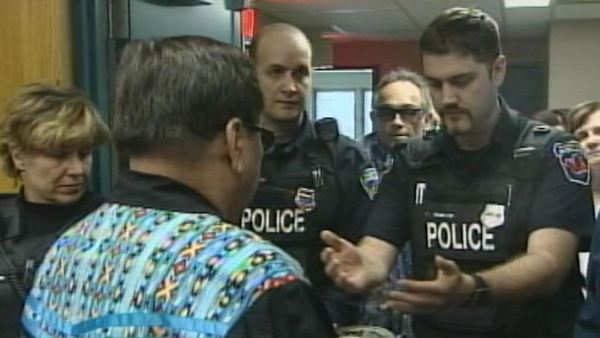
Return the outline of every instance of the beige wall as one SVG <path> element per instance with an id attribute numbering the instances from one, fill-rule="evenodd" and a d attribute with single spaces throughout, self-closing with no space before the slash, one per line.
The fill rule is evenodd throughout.
<path id="1" fill-rule="evenodd" d="M 577 103 L 588 100 L 600 100 L 600 20 L 591 20 L 589 21 L 565 21 L 553 23 L 550 30 L 549 45 L 549 90 L 548 95 L 549 99 L 548 106 L 552 108 L 570 107 Z"/>

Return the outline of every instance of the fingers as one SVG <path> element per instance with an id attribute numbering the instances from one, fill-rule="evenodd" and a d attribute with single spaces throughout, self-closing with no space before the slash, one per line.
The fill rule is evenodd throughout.
<path id="1" fill-rule="evenodd" d="M 336 256 L 338 250 L 332 247 L 327 247 L 321 251 L 320 257 L 324 265 L 325 273 L 332 278 L 335 283 L 339 285 L 345 284 L 346 274 L 344 270 L 344 265 L 340 263 L 340 258 Z M 340 238 L 332 232 L 328 231 L 321 232 L 321 236 L 326 244 L 330 245 L 335 244 L 340 242 Z"/>
<path id="2" fill-rule="evenodd" d="M 350 292 L 362 292 L 366 287 L 366 283 L 363 279 L 363 265 L 357 248 L 351 243 L 330 231 L 322 231 L 321 238 L 328 247 L 321 251 L 320 257 L 324 264 L 325 273 L 333 280 L 335 284 Z"/>
<path id="3" fill-rule="evenodd" d="M 325 265 L 325 273 L 329 276 L 333 278 L 337 277 L 342 272 L 341 265 L 338 259 L 335 258 L 333 249 L 327 248 L 321 252 L 322 261 Z"/>
<path id="4" fill-rule="evenodd" d="M 392 291 L 388 293 L 384 307 L 392 309 L 402 313 L 413 314 L 426 314 L 436 312 L 445 306 L 437 297 L 432 297 L 428 295 L 420 294 L 413 294 L 401 291 Z"/>
<path id="5" fill-rule="evenodd" d="M 403 291 L 414 293 L 419 293 L 430 294 L 444 297 L 450 293 L 452 293 L 460 282 L 461 272 L 460 270 L 454 261 L 446 259 L 440 256 L 436 256 L 434 263 L 438 272 L 436 279 L 425 281 L 404 279 L 397 282 Z"/>
<path id="6" fill-rule="evenodd" d="M 437 293 L 421 292 L 413 292 L 406 290 L 397 290 L 388 292 L 386 304 L 390 307 L 396 310 L 408 313 L 414 313 L 418 314 L 425 313 L 430 313 L 445 308 L 447 304 L 446 300 Z M 429 282 L 416 282 L 419 283 L 431 283 Z"/>
<path id="7" fill-rule="evenodd" d="M 333 258 L 326 264 L 325 268 L 325 272 L 333 281 L 337 285 L 347 291 L 355 293 L 359 293 L 364 291 L 363 288 L 365 287 L 359 282 L 355 281 L 351 272 L 346 269 L 343 264 L 341 264 L 337 258 Z"/>
<path id="8" fill-rule="evenodd" d="M 346 246 L 351 244 L 347 241 L 333 232 L 328 230 L 325 230 L 320 233 L 321 240 L 328 246 L 332 248 L 336 251 L 340 251 Z"/>
<path id="9" fill-rule="evenodd" d="M 328 264 L 331 260 L 335 252 L 332 248 L 328 247 L 327 247 L 321 251 L 320 256 L 321 261 L 325 264 Z"/>
<path id="10" fill-rule="evenodd" d="M 397 282 L 400 290 L 412 293 L 419 293 L 436 294 L 440 293 L 440 283 L 436 280 L 426 281 L 404 279 Z"/>
<path id="11" fill-rule="evenodd" d="M 405 311 L 408 313 L 429 313 L 441 310 L 456 302 L 461 283 L 463 283 L 463 275 L 460 269 L 454 261 L 444 258 L 440 256 L 436 256 L 434 262 L 435 266 L 438 271 L 437 279 L 425 281 L 404 279 L 397 282 L 401 291 L 394 291 L 390 293 L 390 306 L 399 311 Z"/>
<path id="12" fill-rule="evenodd" d="M 340 252 L 346 247 L 352 246 L 353 245 L 337 235 L 333 231 L 325 230 L 320 233 L 321 240 L 326 244 L 326 248 L 321 251 L 320 256 L 321 261 L 328 265 L 333 258 L 336 252 Z"/>
<path id="13" fill-rule="evenodd" d="M 439 271 L 440 272 L 447 276 L 449 276 L 456 275 L 461 273 L 460 269 L 454 261 L 441 257 L 443 256 L 436 255 L 435 258 L 434 263 L 436 267 Z"/>

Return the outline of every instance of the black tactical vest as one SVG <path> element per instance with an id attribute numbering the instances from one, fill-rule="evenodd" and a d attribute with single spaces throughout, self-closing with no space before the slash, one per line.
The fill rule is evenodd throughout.
<path id="1" fill-rule="evenodd" d="M 337 150 L 335 142 L 329 142 L 320 137 L 309 140 L 293 154 L 293 158 L 277 158 L 263 162 L 261 178 L 257 191 L 249 207 L 244 210 L 241 221 L 241 226 L 258 234 L 284 249 L 300 262 L 310 280 L 317 288 L 330 284 L 319 257 L 323 245 L 319 237 L 319 232 L 325 229 L 337 231 L 336 226 L 343 188 L 339 186 L 340 174 L 336 174 L 335 159 Z"/>
<path id="2" fill-rule="evenodd" d="M 436 254 L 455 261 L 463 272 L 471 273 L 487 269 L 505 262 L 526 250 L 528 234 L 527 228 L 529 207 L 537 187 L 537 178 L 542 167 L 543 152 L 557 133 L 548 127 L 528 121 L 512 151 L 512 156 L 486 167 L 488 171 L 467 180 L 458 178 L 443 160 L 442 156 L 435 156 L 432 140 L 416 140 L 408 145 L 405 151 L 409 172 L 411 192 L 410 224 L 413 255 L 412 269 L 415 279 L 431 279 L 435 277 L 433 258 Z M 519 332 L 518 324 L 521 306 L 496 306 L 452 308 L 436 315 L 420 316 L 414 321 L 418 335 L 420 326 L 427 328 L 423 337 L 446 337 L 442 332 L 457 332 L 449 337 L 512 337 L 509 332 Z"/>

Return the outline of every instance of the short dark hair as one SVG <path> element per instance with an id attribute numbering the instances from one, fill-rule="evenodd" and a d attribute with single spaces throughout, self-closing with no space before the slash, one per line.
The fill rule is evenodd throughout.
<path id="1" fill-rule="evenodd" d="M 421 52 L 427 54 L 447 54 L 452 52 L 456 52 L 467 55 L 472 55 L 477 62 L 493 62 L 498 56 L 502 54 L 498 24 L 490 15 L 478 9 L 457 7 L 446 10 L 434 19 L 427 27 L 421 36 L 419 43 Z"/>
<path id="2" fill-rule="evenodd" d="M 379 93 L 383 88 L 392 83 L 403 81 L 411 83 L 417 87 L 420 90 L 422 98 L 422 108 L 424 113 L 428 113 L 432 111 L 433 107 L 428 84 L 424 78 L 419 74 L 410 70 L 400 67 L 393 69 L 382 77 L 377 84 L 376 91 L 373 103 L 374 106 L 379 103 Z"/>
<path id="3" fill-rule="evenodd" d="M 234 47 L 209 38 L 196 36 L 181 36 L 132 42 L 123 51 L 117 75 L 114 123 L 113 133 L 116 145 L 121 152 L 128 155 L 141 155 L 165 148 L 193 146 L 199 140 L 211 140 L 220 132 L 230 119 L 237 117 L 246 122 L 256 123 L 263 108 L 263 101 L 254 68 L 247 56 Z"/>

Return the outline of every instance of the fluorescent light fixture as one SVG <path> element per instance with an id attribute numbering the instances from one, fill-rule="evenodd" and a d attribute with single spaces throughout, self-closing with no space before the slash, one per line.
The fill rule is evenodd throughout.
<path id="1" fill-rule="evenodd" d="M 334 31 L 338 33 L 343 34 L 347 33 L 347 31 L 338 26 L 334 24 L 331 24 L 330 26 Z"/>
<path id="2" fill-rule="evenodd" d="M 504 6 L 507 8 L 530 7 L 548 7 L 550 4 L 551 0 L 504 0 Z"/>
<path id="3" fill-rule="evenodd" d="M 327 13 L 334 14 L 342 14 L 340 15 L 347 14 L 351 14 L 368 13 L 375 12 L 375 10 L 373 9 L 350 9 L 345 8 L 341 9 L 334 9 L 326 11 Z"/>

